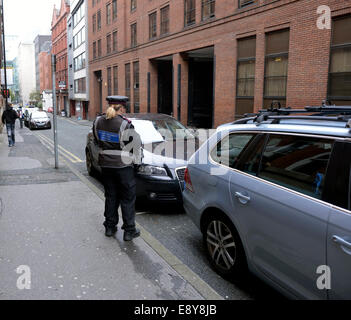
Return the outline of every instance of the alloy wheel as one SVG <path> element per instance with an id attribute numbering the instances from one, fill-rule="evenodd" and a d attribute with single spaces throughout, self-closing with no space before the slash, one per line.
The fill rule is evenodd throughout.
<path id="1" fill-rule="evenodd" d="M 222 221 L 214 220 L 208 225 L 206 238 L 207 248 L 210 256 L 214 264 L 219 268 L 224 271 L 230 271 L 235 264 L 236 260 L 236 244 L 232 233 L 229 227 Z"/>

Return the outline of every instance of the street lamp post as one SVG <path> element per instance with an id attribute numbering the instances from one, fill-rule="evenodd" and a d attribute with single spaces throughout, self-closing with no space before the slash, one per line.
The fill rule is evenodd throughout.
<path id="1" fill-rule="evenodd" d="M 55 163 L 55 169 L 59 169 L 58 154 L 58 150 L 57 131 L 57 110 L 56 91 L 56 55 L 52 54 L 51 57 L 52 69 L 52 73 L 53 93 L 53 121 L 54 139 L 54 143 Z"/>
<path id="2" fill-rule="evenodd" d="M 4 13 L 3 0 L 1 0 L 1 15 L 2 23 L 1 21 L 2 27 L 2 31 L 1 29 L 2 36 L 3 54 L 3 62 L 4 72 L 5 92 L 5 103 L 6 109 L 8 104 L 7 87 L 7 72 L 6 67 L 7 69 L 6 59 L 6 55 L 5 38 L 4 19 Z"/>

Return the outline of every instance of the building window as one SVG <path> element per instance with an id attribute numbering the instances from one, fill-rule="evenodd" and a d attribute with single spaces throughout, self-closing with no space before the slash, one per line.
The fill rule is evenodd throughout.
<path id="1" fill-rule="evenodd" d="M 215 16 L 215 0 L 202 0 L 202 20 L 205 20 L 211 18 Z"/>
<path id="2" fill-rule="evenodd" d="M 135 23 L 131 25 L 131 47 L 136 47 L 137 45 L 137 24 Z"/>
<path id="3" fill-rule="evenodd" d="M 101 11 L 100 9 L 97 13 L 97 30 L 101 30 Z"/>
<path id="4" fill-rule="evenodd" d="M 333 20 L 333 29 L 332 36 L 329 78 L 328 99 L 334 103 L 340 105 L 344 104 L 349 105 L 351 98 L 351 35 L 350 31 L 351 25 L 351 15 Z"/>
<path id="5" fill-rule="evenodd" d="M 269 108 L 273 101 L 278 101 L 282 107 L 286 107 L 286 95 L 288 72 L 289 39 L 290 31 L 287 29 L 268 33 L 266 35 L 266 42 L 265 65 L 264 99 L 264 107 Z"/>
<path id="6" fill-rule="evenodd" d="M 169 33 L 169 5 L 161 9 L 161 26 L 160 30 L 162 36 L 163 35 Z"/>
<path id="7" fill-rule="evenodd" d="M 96 47 L 96 42 L 93 42 L 93 59 L 96 59 L 97 55 L 95 54 L 97 54 Z"/>
<path id="8" fill-rule="evenodd" d="M 85 52 L 75 58 L 74 59 L 74 71 L 78 71 L 85 68 L 86 64 L 86 57 Z"/>
<path id="9" fill-rule="evenodd" d="M 92 1 L 92 7 L 95 7 L 95 2 L 97 1 L 93 0 Z"/>
<path id="10" fill-rule="evenodd" d="M 107 82 L 108 92 L 108 96 L 111 96 L 112 94 L 112 81 L 111 77 L 112 77 L 111 71 L 112 73 L 111 67 L 108 67 L 107 70 Z"/>
<path id="11" fill-rule="evenodd" d="M 73 38 L 73 45 L 74 49 L 78 48 L 81 44 L 85 42 L 85 27 L 83 27 Z"/>
<path id="12" fill-rule="evenodd" d="M 111 3 L 110 3 L 106 5 L 106 23 L 107 25 L 111 23 Z"/>
<path id="13" fill-rule="evenodd" d="M 130 63 L 129 63 L 125 65 L 125 95 L 129 98 L 130 98 L 131 90 L 131 80 L 130 67 Z M 127 109 L 127 111 L 130 112 L 130 109 L 128 104 Z"/>
<path id="14" fill-rule="evenodd" d="M 113 93 L 114 95 L 118 95 L 118 68 L 119 67 L 115 66 L 113 68 Z"/>
<path id="15" fill-rule="evenodd" d="M 97 43 L 98 43 L 98 50 L 97 48 L 98 53 L 98 57 L 101 57 L 102 56 L 102 52 L 101 39 L 99 39 Z"/>
<path id="16" fill-rule="evenodd" d="M 81 78 L 74 81 L 74 93 L 79 94 L 86 93 L 86 78 L 84 77 L 85 78 Z"/>
<path id="17" fill-rule="evenodd" d="M 155 12 L 149 15 L 149 39 L 152 39 L 156 37 L 157 35 L 157 13 Z"/>
<path id="18" fill-rule="evenodd" d="M 134 113 L 139 113 L 140 111 L 140 105 L 139 86 L 139 62 L 134 62 L 133 65 L 133 95 L 134 109 Z"/>
<path id="19" fill-rule="evenodd" d="M 195 13 L 196 15 L 195 6 L 195 0 L 185 0 L 184 3 L 184 21 L 185 21 L 184 25 L 187 26 L 188 26 L 195 23 Z"/>
<path id="20" fill-rule="evenodd" d="M 239 0 L 239 8 L 242 8 L 252 4 L 257 3 L 257 0 Z"/>
<path id="21" fill-rule="evenodd" d="M 107 54 L 110 54 L 111 52 L 111 34 L 108 34 L 106 38 L 106 50 Z"/>
<path id="22" fill-rule="evenodd" d="M 97 18 L 95 13 L 92 18 L 92 26 L 93 32 L 96 32 L 96 28 Z"/>
<path id="23" fill-rule="evenodd" d="M 254 37 L 247 38 L 238 40 L 237 45 L 237 93 L 235 115 L 236 119 L 242 118 L 244 114 L 249 113 L 253 113 L 254 109 L 254 100 L 255 78 L 255 70 L 256 42 L 256 38 Z"/>
<path id="24" fill-rule="evenodd" d="M 74 27 L 84 18 L 85 14 L 85 7 L 83 3 L 73 15 L 73 27 Z"/>
<path id="25" fill-rule="evenodd" d="M 112 19 L 115 20 L 117 19 L 117 0 L 113 0 L 112 3 Z"/>
<path id="26" fill-rule="evenodd" d="M 137 0 L 131 0 L 131 11 L 132 11 L 136 10 L 137 6 Z"/>
<path id="27" fill-rule="evenodd" d="M 117 52 L 117 31 L 114 31 L 112 35 L 112 48 L 113 52 Z"/>

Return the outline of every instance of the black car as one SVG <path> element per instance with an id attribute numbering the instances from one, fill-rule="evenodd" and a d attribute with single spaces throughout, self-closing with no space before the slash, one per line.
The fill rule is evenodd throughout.
<path id="1" fill-rule="evenodd" d="M 145 199 L 152 202 L 171 202 L 182 203 L 182 191 L 184 187 L 184 173 L 187 165 L 187 161 L 191 156 L 198 149 L 199 145 L 198 139 L 194 133 L 172 117 L 164 114 L 146 114 L 127 114 L 126 117 L 131 120 L 136 130 L 142 138 L 143 156 L 142 164 L 136 169 L 137 183 L 137 195 L 138 199 Z M 86 164 L 88 173 L 93 176 L 97 171 L 101 173 L 101 169 L 98 165 L 99 148 L 91 130 L 87 136 L 86 155 Z"/>

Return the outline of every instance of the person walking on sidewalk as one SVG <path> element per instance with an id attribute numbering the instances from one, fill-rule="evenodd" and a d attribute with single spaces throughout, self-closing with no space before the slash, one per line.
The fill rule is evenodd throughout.
<path id="1" fill-rule="evenodd" d="M 20 128 L 23 129 L 24 113 L 23 115 L 22 107 L 20 107 L 18 111 L 18 113 L 20 124 Z"/>
<path id="2" fill-rule="evenodd" d="M 121 204 L 124 234 L 124 241 L 130 241 L 140 236 L 140 230 L 136 229 L 135 218 L 136 182 L 134 168 L 134 164 L 140 163 L 141 141 L 140 137 L 136 132 L 130 120 L 121 115 L 126 111 L 124 106 L 119 104 L 119 100 L 114 97 L 107 97 L 109 107 L 106 114 L 99 117 L 95 120 L 93 127 L 94 136 L 98 143 L 100 148 L 99 157 L 99 165 L 102 169 L 102 175 L 105 192 L 105 220 L 104 225 L 106 229 L 105 236 L 112 237 L 117 231 L 117 227 L 119 220 L 118 209 Z"/>
<path id="3" fill-rule="evenodd" d="M 20 118 L 15 110 L 14 111 L 11 104 L 7 104 L 7 109 L 3 112 L 2 117 L 2 123 L 7 125 L 6 126 L 9 144 L 9 147 L 13 147 L 15 144 L 15 122 L 17 118 Z"/>

